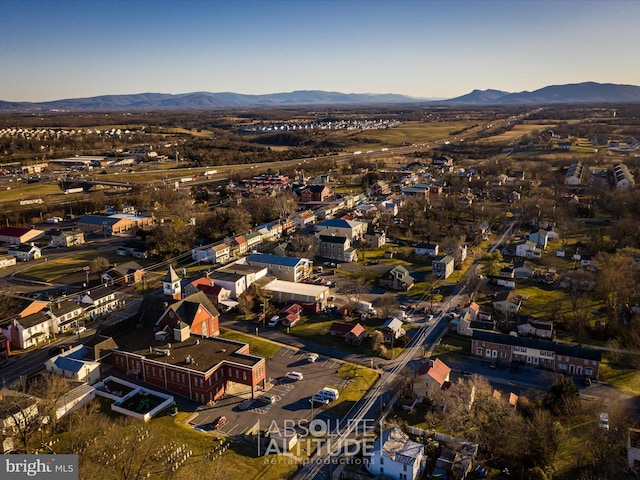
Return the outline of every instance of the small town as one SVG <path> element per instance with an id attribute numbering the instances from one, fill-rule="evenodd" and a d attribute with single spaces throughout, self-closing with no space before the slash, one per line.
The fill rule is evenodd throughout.
<path id="1" fill-rule="evenodd" d="M 92 480 L 619 480 L 640 478 L 640 188 L 640 78 L 633 64 L 640 4 L 623 0 L 494 1 L 236 1 L 92 2 L 25 0 L 0 2 L 3 17 L 0 116 L 0 479 Z"/>

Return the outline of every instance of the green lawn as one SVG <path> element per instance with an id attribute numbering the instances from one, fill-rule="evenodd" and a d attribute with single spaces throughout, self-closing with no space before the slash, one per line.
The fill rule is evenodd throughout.
<path id="1" fill-rule="evenodd" d="M 369 389 L 378 377 L 378 373 L 372 369 L 348 363 L 344 363 L 339 369 L 335 375 L 339 378 L 348 380 L 347 384 L 343 389 L 339 389 L 340 395 L 338 400 L 329 405 L 327 410 L 336 415 L 341 416 L 346 415 L 353 407 Z M 330 387 L 337 387 L 337 385 L 326 385 Z"/>
<path id="2" fill-rule="evenodd" d="M 53 260 L 40 263 L 33 266 L 21 272 L 16 273 L 16 277 L 45 282 L 50 282 L 58 278 L 81 271 L 85 267 L 90 265 L 91 261 L 98 257 L 103 257 L 107 259 L 111 265 L 118 263 L 123 263 L 129 259 L 123 261 L 123 256 L 118 256 L 115 252 L 95 251 L 88 251 Z M 135 260 L 143 266 L 147 263 L 152 262 L 149 260 Z M 90 274 L 92 278 L 96 274 Z"/>
<path id="3" fill-rule="evenodd" d="M 176 417 L 164 416 L 152 419 L 142 427 L 150 432 L 146 442 L 151 442 L 155 445 L 169 445 L 173 443 L 183 445 L 193 454 L 175 473 L 166 472 L 167 478 L 235 478 L 269 480 L 278 480 L 292 477 L 297 469 L 297 465 L 279 459 L 274 456 L 258 457 L 256 448 L 246 444 L 231 442 L 225 452 L 217 451 L 218 458 L 210 460 L 206 457 L 212 450 L 223 442 L 221 438 L 211 434 L 197 431 L 184 424 L 188 417 L 187 413 L 179 413 Z M 89 478 L 98 478 L 90 474 L 103 470 L 106 479 L 113 468 L 106 465 L 98 465 L 85 457 L 80 467 L 82 479 L 84 474 Z M 59 441 L 54 448 L 61 453 L 66 453 L 64 445 L 68 445 L 67 434 L 62 434 Z M 134 439 L 143 424 L 133 423 L 127 428 Z M 153 462 L 149 467 L 157 472 L 163 467 Z M 131 459 L 136 458 L 133 463 L 141 462 L 142 458 L 134 453 Z M 156 454 L 157 448 L 152 450 L 152 455 Z"/>
<path id="4" fill-rule="evenodd" d="M 604 352 L 600 368 L 600 380 L 609 383 L 612 387 L 625 393 L 631 394 L 636 396 L 640 395 L 640 371 L 636 368 L 630 367 L 627 361 L 625 366 L 620 363 L 612 363 L 610 353 Z"/>
<path id="5" fill-rule="evenodd" d="M 249 344 L 251 354 L 267 358 L 271 358 L 281 347 L 280 345 L 266 340 L 261 339 L 251 335 L 247 335 L 242 333 L 222 328 L 220 330 L 220 337 L 231 340 L 247 343 Z"/>
<path id="6" fill-rule="evenodd" d="M 22 200 L 30 200 L 40 198 L 49 205 L 54 205 L 60 202 L 63 198 L 67 200 L 69 199 L 69 195 L 65 196 L 59 185 L 55 184 L 42 184 L 40 183 L 27 185 L 25 184 L 19 183 L 20 187 L 14 187 L 10 190 L 4 190 L 0 191 L 0 203 L 5 202 L 12 202 Z M 59 200 L 55 198 L 59 196 Z M 37 205 L 32 206 L 37 208 Z"/>

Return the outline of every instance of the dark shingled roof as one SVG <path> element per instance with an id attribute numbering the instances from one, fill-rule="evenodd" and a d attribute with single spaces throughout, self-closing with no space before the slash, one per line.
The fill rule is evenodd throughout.
<path id="1" fill-rule="evenodd" d="M 601 351 L 567 344 L 563 344 L 547 340 L 543 340 L 527 337 L 518 337 L 505 334 L 501 334 L 475 330 L 471 337 L 475 340 L 491 342 L 505 345 L 520 346 L 554 352 L 559 355 L 590 360 L 601 361 L 602 355 Z"/>

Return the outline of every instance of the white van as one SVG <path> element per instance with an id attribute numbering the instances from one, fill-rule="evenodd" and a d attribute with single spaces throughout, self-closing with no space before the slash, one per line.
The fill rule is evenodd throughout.
<path id="1" fill-rule="evenodd" d="M 339 396 L 339 393 L 337 389 L 332 388 L 328 387 L 323 388 L 317 392 L 317 395 L 329 398 L 332 400 L 337 400 Z"/>
<path id="2" fill-rule="evenodd" d="M 285 377 L 288 379 L 296 381 L 302 380 L 304 377 L 302 373 L 294 371 L 290 371 L 285 374 Z"/>
<path id="3" fill-rule="evenodd" d="M 269 320 L 268 325 L 269 327 L 273 327 L 277 326 L 280 322 L 280 317 L 277 315 L 275 315 Z"/>

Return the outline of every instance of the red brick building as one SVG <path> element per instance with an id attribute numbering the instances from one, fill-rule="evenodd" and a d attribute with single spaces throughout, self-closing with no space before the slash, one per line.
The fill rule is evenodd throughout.
<path id="1" fill-rule="evenodd" d="M 250 392 L 255 399 L 259 390 L 265 388 L 266 370 L 265 358 L 250 354 L 249 344 L 215 337 L 219 335 L 219 313 L 206 294 L 201 291 L 175 301 L 181 294 L 179 281 L 172 282 L 171 268 L 168 276 L 163 283 L 164 296 L 146 296 L 140 308 L 139 328 L 124 332 L 113 339 L 117 345 L 106 358 L 105 362 L 123 371 L 128 375 L 171 392 L 201 403 L 216 401 L 225 393 Z"/>
<path id="2" fill-rule="evenodd" d="M 552 341 L 474 330 L 472 336 L 472 342 L 471 353 L 475 356 L 493 361 L 508 362 L 515 362 L 547 369 L 566 374 L 589 377 L 594 379 L 598 379 L 601 356 L 600 351 L 572 345 L 557 343 Z"/>
<path id="3" fill-rule="evenodd" d="M 247 385 L 253 398 L 257 397 L 258 388 L 265 388 L 266 370 L 265 358 L 250 354 L 248 344 L 225 339 L 184 336 L 184 329 L 180 329 L 183 336 L 180 342 L 176 338 L 158 334 L 150 330 L 142 331 L 136 330 L 121 338 L 114 339 L 118 345 L 104 361 L 109 364 L 144 382 L 201 403 L 215 401 L 233 388 L 237 391 L 237 384 Z"/>
<path id="4" fill-rule="evenodd" d="M 331 198 L 332 194 L 330 189 L 323 185 L 311 185 L 299 190 L 298 194 L 300 199 L 299 202 L 301 203 L 318 202 L 323 202 Z"/>

